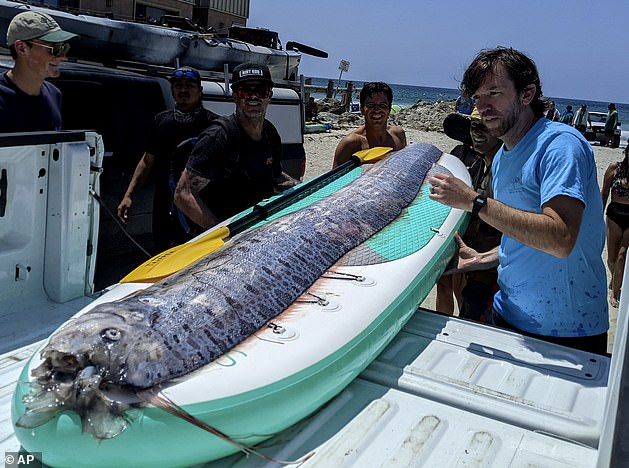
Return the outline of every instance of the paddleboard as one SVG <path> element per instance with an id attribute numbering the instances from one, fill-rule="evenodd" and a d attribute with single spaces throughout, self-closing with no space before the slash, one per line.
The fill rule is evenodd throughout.
<path id="1" fill-rule="evenodd" d="M 243 444 L 254 445 L 287 428 L 315 411 L 345 388 L 389 343 L 429 293 L 455 251 L 454 232 L 464 230 L 468 214 L 430 200 L 428 186 L 425 181 L 416 198 L 396 220 L 344 256 L 323 275 L 290 307 L 253 335 L 213 362 L 163 386 L 161 393 L 194 416 Z M 98 441 L 90 435 L 81 433 L 81 422 L 77 414 L 69 411 L 34 429 L 15 428 L 15 433 L 26 451 L 42 453 L 44 463 L 54 466 L 186 466 L 214 460 L 236 452 L 237 448 L 192 424 L 155 407 L 150 406 L 133 411 L 127 430 L 113 439 Z M 338 190 L 359 176 L 364 168 L 358 168 L 287 208 L 273 217 L 295 211 Z M 26 410 L 21 398 L 29 392 L 30 373 L 42 362 L 35 354 L 23 370 L 13 398 L 12 417 L 14 422 Z M 455 156 L 443 154 L 430 172 L 448 172 L 470 184 L 469 173 Z M 147 284 L 125 283 L 117 285 L 78 314 L 84 313 L 99 303 L 117 300 L 145 288 Z M 111 399 L 121 399 L 122 395 L 112 395 Z"/>

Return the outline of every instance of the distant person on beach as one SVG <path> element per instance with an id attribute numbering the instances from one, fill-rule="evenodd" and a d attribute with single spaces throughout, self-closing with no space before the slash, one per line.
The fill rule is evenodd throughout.
<path id="1" fill-rule="evenodd" d="M 200 136 L 190 155 L 175 192 L 175 203 L 191 220 L 203 229 L 207 229 L 269 197 L 299 183 L 283 172 L 281 167 L 282 147 L 281 139 L 274 125 L 265 119 L 266 111 L 272 97 L 274 84 L 268 66 L 251 63 L 243 63 L 234 68 L 231 81 L 232 97 L 236 105 L 236 110 L 232 115 L 215 120 L 210 125 Z"/>
<path id="2" fill-rule="evenodd" d="M 456 257 L 452 268 L 448 268 L 437 284 L 436 309 L 440 312 L 452 315 L 454 311 L 453 295 L 459 305 L 459 317 L 479 321 L 492 303 L 494 294 L 498 291 L 496 265 L 491 265 L 488 269 L 469 271 L 458 269 L 458 261 Z M 491 168 L 494 156 L 502 144 L 501 140 L 491 134 L 481 120 L 476 107 L 469 117 L 458 114 L 450 114 L 444 121 L 444 131 L 450 138 L 459 139 L 465 145 L 470 141 L 477 156 L 477 163 L 469 169 L 473 184 L 478 194 L 487 197 L 493 197 Z M 469 248 L 479 251 L 486 251 L 500 245 L 501 232 L 475 216 L 470 222 L 462 238 L 455 236 L 463 249 Z"/>
<path id="3" fill-rule="evenodd" d="M 471 114 L 474 107 L 474 100 L 470 97 L 462 95 L 459 95 L 455 101 L 455 112 L 462 114 L 469 115 Z"/>
<path id="4" fill-rule="evenodd" d="M 159 252 L 190 239 L 195 234 L 194 229 L 183 216 L 174 209 L 173 202 L 174 187 L 186 161 L 179 161 L 182 151 L 177 147 L 190 138 L 197 137 L 218 115 L 203 107 L 201 78 L 198 71 L 190 67 L 182 67 L 175 70 L 169 77 L 172 95 L 175 101 L 175 108 L 163 111 L 156 115 L 149 129 L 147 146 L 143 155 L 136 167 L 127 189 L 117 209 L 118 218 L 124 223 L 128 222 L 130 211 L 133 205 L 133 197 L 136 190 L 144 184 L 151 174 L 155 172 L 155 190 L 153 198 L 152 229 L 155 250 Z"/>
<path id="5" fill-rule="evenodd" d="M 549 101 L 547 110 L 545 112 L 544 117 L 552 121 L 559 121 L 559 120 L 561 116 L 559 112 L 556 108 L 556 105 L 554 101 Z"/>
<path id="6" fill-rule="evenodd" d="M 617 147 L 614 141 L 616 128 L 618 124 L 618 114 L 614 103 L 610 103 L 608 106 L 608 112 L 604 128 L 604 132 L 606 139 L 605 145 L 611 147 Z"/>
<path id="7" fill-rule="evenodd" d="M 624 150 L 624 159 L 620 162 L 611 163 L 608 167 L 603 178 L 602 195 L 603 207 L 607 205 L 606 214 L 607 238 L 607 249 L 608 253 L 607 264 L 611 274 L 611 280 L 609 284 L 610 294 L 610 302 L 612 306 L 618 307 L 627 251 L 629 247 L 629 144 Z M 611 193 L 611 200 L 608 206 L 607 203 Z"/>
<path id="8" fill-rule="evenodd" d="M 310 97 L 305 105 L 304 114 L 305 112 L 305 122 L 314 121 L 317 119 L 318 112 L 318 108 L 316 103 L 314 97 Z"/>
<path id="9" fill-rule="evenodd" d="M 569 125 L 572 125 L 573 117 L 574 119 L 574 114 L 573 109 L 571 105 L 568 105 L 565 110 L 561 115 L 559 122 Z"/>
<path id="10" fill-rule="evenodd" d="M 59 64 L 65 60 L 70 47 L 67 41 L 78 36 L 72 33 L 62 30 L 54 19 L 47 14 L 33 11 L 18 13 L 11 21 L 7 30 L 7 42 L 11 55 L 15 62 L 13 68 L 0 76 L 0 133 L 17 132 L 62 130 L 61 105 L 61 91 L 46 79 L 60 76 Z"/>
<path id="11" fill-rule="evenodd" d="M 583 134 L 585 134 L 588 124 L 591 129 L 592 124 L 586 104 L 582 104 L 579 109 L 575 114 L 573 119 L 572 124 L 577 130 Z"/>
<path id="12" fill-rule="evenodd" d="M 380 82 L 364 83 L 359 96 L 360 102 L 360 110 L 364 117 L 365 123 L 341 140 L 336 149 L 333 164 L 333 168 L 349 160 L 353 154 L 359 151 L 375 147 L 390 147 L 396 150 L 404 148 L 407 144 L 405 132 L 401 126 L 389 125 L 388 119 L 390 115 L 393 96 L 392 90 L 386 83 Z"/>
<path id="13" fill-rule="evenodd" d="M 543 119 L 544 109 L 540 79 L 534 62 L 520 51 L 500 47 L 481 51 L 464 73 L 461 90 L 474 97 L 483 122 L 491 133 L 504 143 L 494 158 L 492 166 L 494 198 L 483 196 L 452 175 L 437 173 L 427 181 L 432 185 L 430 198 L 452 207 L 467 210 L 503 233 L 500 247 L 483 252 L 461 246 L 458 266 L 470 270 L 498 263 L 498 291 L 485 319 L 493 324 L 547 341 L 600 354 L 606 353 L 608 322 L 606 271 L 601 257 L 605 239 L 603 211 L 593 151 L 590 145 L 576 129 Z"/>

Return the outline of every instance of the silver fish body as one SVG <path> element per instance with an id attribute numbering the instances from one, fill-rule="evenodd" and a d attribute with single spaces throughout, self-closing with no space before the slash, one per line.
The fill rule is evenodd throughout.
<path id="1" fill-rule="evenodd" d="M 59 382 L 74 382 L 85 368 L 90 368 L 89 379 L 100 387 L 115 386 L 136 389 L 144 389 L 188 373 L 214 360 L 247 338 L 287 308 L 342 256 L 394 220 L 416 196 L 427 172 L 442 152 L 430 145 L 417 144 L 410 146 L 377 164 L 374 168 L 344 188 L 324 199 L 239 236 L 222 248 L 134 296 L 120 301 L 102 304 L 68 323 L 52 336 L 41 353 L 43 362 L 33 373 L 39 387 L 26 403 L 27 410 L 17 423 L 23 427 L 33 427 L 56 415 L 60 410 L 71 409 L 81 413 L 85 429 L 99 438 L 113 437 L 125 427 L 120 421 L 125 409 L 110 402 L 99 406 L 99 415 L 95 419 L 88 409 L 77 408 L 65 397 L 46 414 L 36 403 L 38 394 L 45 394 L 59 387 Z M 99 427 L 85 424 L 86 419 L 104 421 Z M 99 392 L 92 391 L 94 398 L 103 398 Z"/>

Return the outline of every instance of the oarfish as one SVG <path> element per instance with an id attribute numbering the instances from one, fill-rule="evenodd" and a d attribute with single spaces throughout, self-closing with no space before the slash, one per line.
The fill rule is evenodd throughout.
<path id="1" fill-rule="evenodd" d="M 215 252 L 132 297 L 100 305 L 70 321 L 52 336 L 41 352 L 43 363 L 33 370 L 34 388 L 24 399 L 26 410 L 16 423 L 22 427 L 37 427 L 66 409 L 76 411 L 81 417 L 84 429 L 98 438 L 112 438 L 125 429 L 127 405 L 107 399 L 102 390 L 120 387 L 134 391 L 148 388 L 190 372 L 214 360 L 247 338 L 287 308 L 342 256 L 394 220 L 416 196 L 427 172 L 442 152 L 430 145 L 417 144 L 408 147 L 387 158 L 347 186 L 324 199 L 240 235 Z"/>

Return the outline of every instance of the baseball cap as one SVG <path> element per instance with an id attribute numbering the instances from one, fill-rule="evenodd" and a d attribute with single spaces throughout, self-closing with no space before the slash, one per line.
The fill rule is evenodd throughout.
<path id="1" fill-rule="evenodd" d="M 475 106 L 472 113 L 469 115 L 458 113 L 449 114 L 444 120 L 443 124 L 444 132 L 447 136 L 470 146 L 472 146 L 472 142 L 470 134 L 471 122 L 474 120 L 480 120 L 481 116 Z"/>
<path id="2" fill-rule="evenodd" d="M 198 71 L 194 68 L 186 66 L 175 69 L 167 79 L 171 82 L 177 79 L 184 79 L 186 78 L 194 80 L 201 84 L 201 77 Z"/>
<path id="3" fill-rule="evenodd" d="M 62 30 L 56 21 L 47 14 L 35 11 L 27 11 L 18 14 L 12 19 L 8 27 L 7 34 L 7 45 L 11 46 L 18 40 L 26 41 L 34 39 L 39 39 L 43 41 L 54 43 L 64 42 L 79 35 Z"/>
<path id="4" fill-rule="evenodd" d="M 231 88 L 233 89 L 244 82 L 251 81 L 258 81 L 265 82 L 272 87 L 274 86 L 274 82 L 272 81 L 270 72 L 267 66 L 251 63 L 244 63 L 235 67 L 232 74 L 232 79 Z"/>

